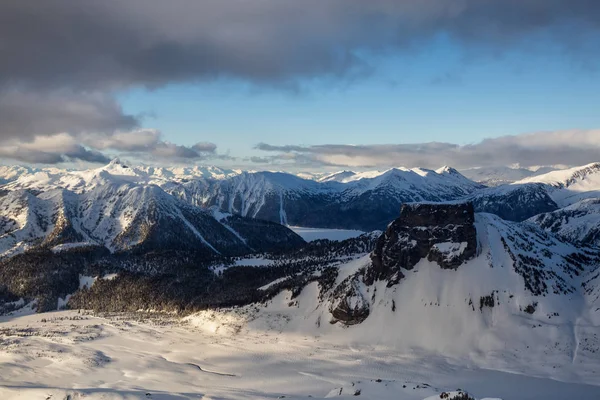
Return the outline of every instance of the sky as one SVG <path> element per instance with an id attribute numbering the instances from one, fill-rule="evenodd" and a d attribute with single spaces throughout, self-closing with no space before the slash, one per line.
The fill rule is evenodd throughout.
<path id="1" fill-rule="evenodd" d="M 158 165 L 212 165 L 249 169 L 304 171 L 387 168 L 395 166 L 434 168 L 447 165 L 462 169 L 491 166 L 580 165 L 600 160 L 600 9 L 596 0 L 428 0 L 200 0 L 111 0 L 85 3 L 75 0 L 48 0 L 42 3 L 7 0 L 0 3 L 0 160 L 4 164 L 61 165 L 101 165 L 116 156 L 138 163 Z"/>

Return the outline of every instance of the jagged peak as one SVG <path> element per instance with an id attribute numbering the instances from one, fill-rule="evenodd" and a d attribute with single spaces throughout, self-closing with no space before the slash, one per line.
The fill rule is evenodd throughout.
<path id="1" fill-rule="evenodd" d="M 456 169 L 447 165 L 444 165 L 444 166 L 435 170 L 436 173 L 441 174 L 450 174 L 454 175 L 461 174 Z"/>

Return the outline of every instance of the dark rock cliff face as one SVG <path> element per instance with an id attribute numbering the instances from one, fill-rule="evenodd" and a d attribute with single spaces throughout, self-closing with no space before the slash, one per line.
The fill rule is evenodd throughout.
<path id="1" fill-rule="evenodd" d="M 401 206 L 400 217 L 391 223 L 385 232 L 379 239 L 371 256 L 372 265 L 365 277 L 365 283 L 371 284 L 376 280 L 388 280 L 388 286 L 396 285 L 404 276 L 401 269 L 410 270 L 423 258 L 436 262 L 441 268 L 450 269 L 456 269 L 465 261 L 475 256 L 477 249 L 477 243 L 476 230 L 474 224 L 474 209 L 472 203 L 454 204 L 428 204 L 414 203 Z"/>

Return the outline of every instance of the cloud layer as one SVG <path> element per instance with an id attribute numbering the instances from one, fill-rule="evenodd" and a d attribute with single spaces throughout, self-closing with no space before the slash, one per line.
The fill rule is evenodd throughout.
<path id="1" fill-rule="evenodd" d="M 23 140 L 19 138 L 9 138 L 0 145 L 0 157 L 26 163 L 53 164 L 65 162 L 80 161 L 91 163 L 109 163 L 111 155 L 119 154 L 144 161 L 161 162 L 186 162 L 227 158 L 229 156 L 217 154 L 217 146 L 212 143 L 203 142 L 190 146 L 179 145 L 162 140 L 160 132 L 155 130 L 135 130 L 124 132 L 116 131 L 110 134 L 81 133 L 76 135 L 64 132 L 52 135 L 40 135 L 28 140 Z"/>
<path id="2" fill-rule="evenodd" d="M 335 166 L 357 168 L 385 168 L 401 166 L 412 167 L 436 168 L 446 165 L 462 169 L 467 168 L 518 164 L 523 167 L 547 165 L 582 165 L 600 160 L 600 130 L 572 130 L 570 131 L 541 132 L 483 140 L 479 143 L 461 146 L 456 144 L 444 143 L 359 145 L 341 145 L 333 144 L 313 146 L 297 146 L 291 145 L 277 146 L 261 143 L 257 145 L 256 149 L 276 154 L 265 157 L 256 157 L 253 162 L 262 163 L 269 162 L 275 164 L 284 165 L 291 160 L 311 167 L 328 166 Z"/>
<path id="3" fill-rule="evenodd" d="M 233 78 L 264 85 L 278 86 L 321 77 L 352 77 L 370 71 L 369 55 L 399 51 L 419 51 L 428 40 L 444 34 L 466 51 L 486 49 L 492 52 L 543 42 L 578 57 L 595 59 L 600 46 L 600 2 L 593 0 L 264 0 L 257 1 L 237 0 L 109 0 L 86 2 L 75 0 L 46 0 L 42 2 L 3 0 L 0 4 L 0 138 L 0 155 L 17 159 L 44 162 L 59 162 L 64 159 L 101 160 L 100 152 L 108 149 L 138 153 L 151 157 L 194 159 L 216 154 L 215 149 L 200 145 L 188 147 L 166 142 L 150 134 L 139 133 L 140 118 L 124 112 L 113 97 L 115 92 L 141 86 L 156 87 L 176 82 L 197 82 Z M 41 148 L 40 137 L 54 137 L 60 134 L 68 134 L 76 143 L 68 152 Z M 347 163 L 370 151 L 346 147 L 332 162 Z M 443 144 L 427 144 L 416 149 L 426 160 L 431 149 L 444 146 L 446 153 L 469 151 Z M 412 147 L 400 146 L 393 151 L 398 154 L 411 153 Z M 329 149 L 298 152 L 312 154 Z M 551 40 L 538 41 L 541 36 Z"/>
<path id="4" fill-rule="evenodd" d="M 19 0 L 2 0 L 0 7 L 0 35 L 2 39 L 0 73 L 0 84 L 14 81 L 37 87 L 71 86 L 98 89 L 121 87 L 134 84 L 159 85 L 169 82 L 230 76 L 259 81 L 270 81 L 327 74 L 343 74 L 361 65 L 360 51 L 378 51 L 410 46 L 444 32 L 462 44 L 483 44 L 488 47 L 502 48 L 526 41 L 536 34 L 547 33 L 560 45 L 570 48 L 583 36 L 597 34 L 600 27 L 600 3 L 594 0 L 276 0 L 247 1 L 243 0 L 170 0 L 108 0 L 82 3 L 77 0 L 46 0 L 41 4 Z"/>

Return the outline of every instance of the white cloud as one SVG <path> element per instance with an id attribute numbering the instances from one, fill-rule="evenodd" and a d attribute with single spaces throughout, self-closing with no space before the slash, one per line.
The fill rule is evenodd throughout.
<path id="1" fill-rule="evenodd" d="M 360 168 L 365 167 L 377 167 L 381 168 L 397 166 L 435 168 L 445 165 L 449 165 L 459 168 L 464 168 L 518 164 L 524 167 L 546 165 L 579 165 L 600 160 L 600 129 L 594 130 L 572 130 L 548 132 L 540 132 L 486 139 L 478 143 L 460 146 L 452 143 L 393 144 L 355 145 L 277 146 L 261 143 L 255 147 L 259 150 L 278 153 L 270 158 L 274 162 L 283 162 L 293 156 L 302 158 L 306 164 L 311 162 L 313 166 L 326 165 Z"/>

